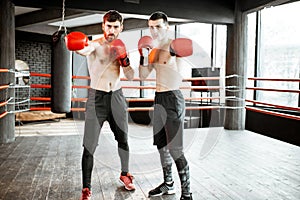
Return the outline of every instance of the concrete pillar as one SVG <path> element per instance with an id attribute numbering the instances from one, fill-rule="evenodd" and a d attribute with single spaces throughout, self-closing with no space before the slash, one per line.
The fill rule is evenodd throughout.
<path id="1" fill-rule="evenodd" d="M 15 70 L 15 25 L 14 10 L 14 6 L 11 0 L 0 0 L 0 5 L 1 9 L 0 16 L 0 68 Z M 15 141 L 15 117 L 14 113 L 9 113 L 4 117 L 0 119 L 0 143 L 7 143 Z M 14 84 L 15 80 L 15 75 L 12 73 L 0 73 L 0 85 L 4 85 L 12 83 Z M 3 102 L 7 100 L 11 97 L 14 99 L 14 89 L 11 88 L 9 89 L 0 90 L 0 102 Z M 0 107 L 0 114 L 7 110 L 10 111 L 14 110 L 14 105 L 7 105 L 9 106 Z"/>
<path id="2" fill-rule="evenodd" d="M 245 102 L 245 98 L 246 62 L 246 58 L 247 58 L 245 49 L 246 45 L 245 40 L 246 42 L 246 21 L 245 17 L 241 11 L 239 1 L 236 1 L 235 16 L 235 23 L 227 26 L 227 39 L 226 72 L 226 76 L 237 75 L 226 79 L 226 86 L 235 86 L 233 87 L 227 87 L 226 92 L 226 97 L 233 96 L 235 97 L 226 99 L 225 104 L 226 105 L 224 127 L 225 129 L 234 130 L 245 130 L 245 107 L 244 109 Z"/>

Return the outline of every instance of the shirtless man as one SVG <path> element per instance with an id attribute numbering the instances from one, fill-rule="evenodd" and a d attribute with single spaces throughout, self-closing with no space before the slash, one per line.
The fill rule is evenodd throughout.
<path id="1" fill-rule="evenodd" d="M 151 73 L 153 69 L 156 71 L 156 85 L 153 128 L 154 136 L 154 145 L 156 145 L 159 152 L 163 173 L 164 182 L 149 192 L 149 196 L 157 196 L 165 194 L 175 194 L 174 182 L 172 176 L 172 158 L 175 162 L 181 183 L 181 196 L 180 200 L 191 200 L 192 196 L 190 192 L 190 181 L 189 166 L 183 151 L 183 134 L 185 110 L 185 100 L 179 88 L 182 82 L 181 71 L 184 69 L 182 57 L 188 56 L 192 54 L 192 47 L 191 40 L 183 38 L 174 40 L 170 39 L 167 34 L 169 27 L 167 17 L 163 12 L 155 12 L 149 17 L 148 24 L 152 38 L 146 35 L 140 39 L 138 46 L 141 56 L 139 70 L 139 77 L 143 80 Z M 150 51 L 149 57 L 146 51 Z"/>
<path id="2" fill-rule="evenodd" d="M 91 41 L 88 41 L 87 37 L 82 33 L 78 32 L 74 32 L 67 35 L 65 39 L 68 49 L 76 51 L 79 54 L 87 57 L 88 68 L 91 79 L 86 110 L 84 136 L 83 140 L 82 173 L 83 186 L 81 200 L 87 200 L 91 199 L 91 180 L 93 165 L 93 155 L 98 144 L 99 135 L 104 122 L 107 120 L 118 144 L 118 152 L 121 163 L 121 171 L 120 180 L 124 185 L 127 190 L 134 190 L 133 177 L 129 172 L 129 159 L 128 132 L 128 124 L 127 105 L 121 89 L 120 78 L 120 72 L 122 69 L 127 79 L 131 80 L 134 76 L 134 72 L 130 65 L 130 62 L 127 56 L 125 46 L 121 40 L 117 39 L 123 28 L 123 19 L 119 12 L 112 10 L 106 13 L 103 18 L 102 28 L 104 35 L 102 38 Z"/>

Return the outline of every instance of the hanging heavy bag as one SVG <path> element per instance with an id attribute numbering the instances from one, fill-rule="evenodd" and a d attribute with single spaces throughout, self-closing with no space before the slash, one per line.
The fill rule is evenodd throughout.
<path id="1" fill-rule="evenodd" d="M 66 47 L 64 39 L 66 35 L 66 31 L 59 30 L 52 35 L 52 54 L 51 77 L 51 111 L 55 113 L 67 113 L 71 111 L 71 107 L 72 75 L 72 53 Z"/>

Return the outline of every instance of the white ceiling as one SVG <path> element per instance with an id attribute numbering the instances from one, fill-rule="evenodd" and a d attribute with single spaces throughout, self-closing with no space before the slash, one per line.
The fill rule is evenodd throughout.
<path id="1" fill-rule="evenodd" d="M 42 10 L 39 8 L 35 8 L 25 7 L 15 6 L 15 16 L 31 12 L 38 10 Z"/>

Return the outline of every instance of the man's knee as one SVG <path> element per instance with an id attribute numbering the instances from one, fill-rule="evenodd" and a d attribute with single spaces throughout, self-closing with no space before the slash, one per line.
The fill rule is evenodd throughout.
<path id="1" fill-rule="evenodd" d="M 118 144 L 118 148 L 123 149 L 121 150 L 129 151 L 129 146 L 127 141 L 120 142 L 119 140 Z"/>
<path id="2" fill-rule="evenodd" d="M 187 161 L 185 157 L 182 149 L 181 148 L 179 149 L 170 149 L 169 151 L 176 164 L 176 165 L 185 166 L 187 165 Z"/>
<path id="3" fill-rule="evenodd" d="M 83 154 L 83 156 L 84 158 L 93 157 L 93 153 L 90 152 L 88 148 L 84 147 Z"/>
<path id="4" fill-rule="evenodd" d="M 174 159 L 175 161 L 178 157 L 179 159 L 183 154 L 183 150 L 180 148 L 176 149 L 169 149 L 169 151 L 171 155 Z"/>

